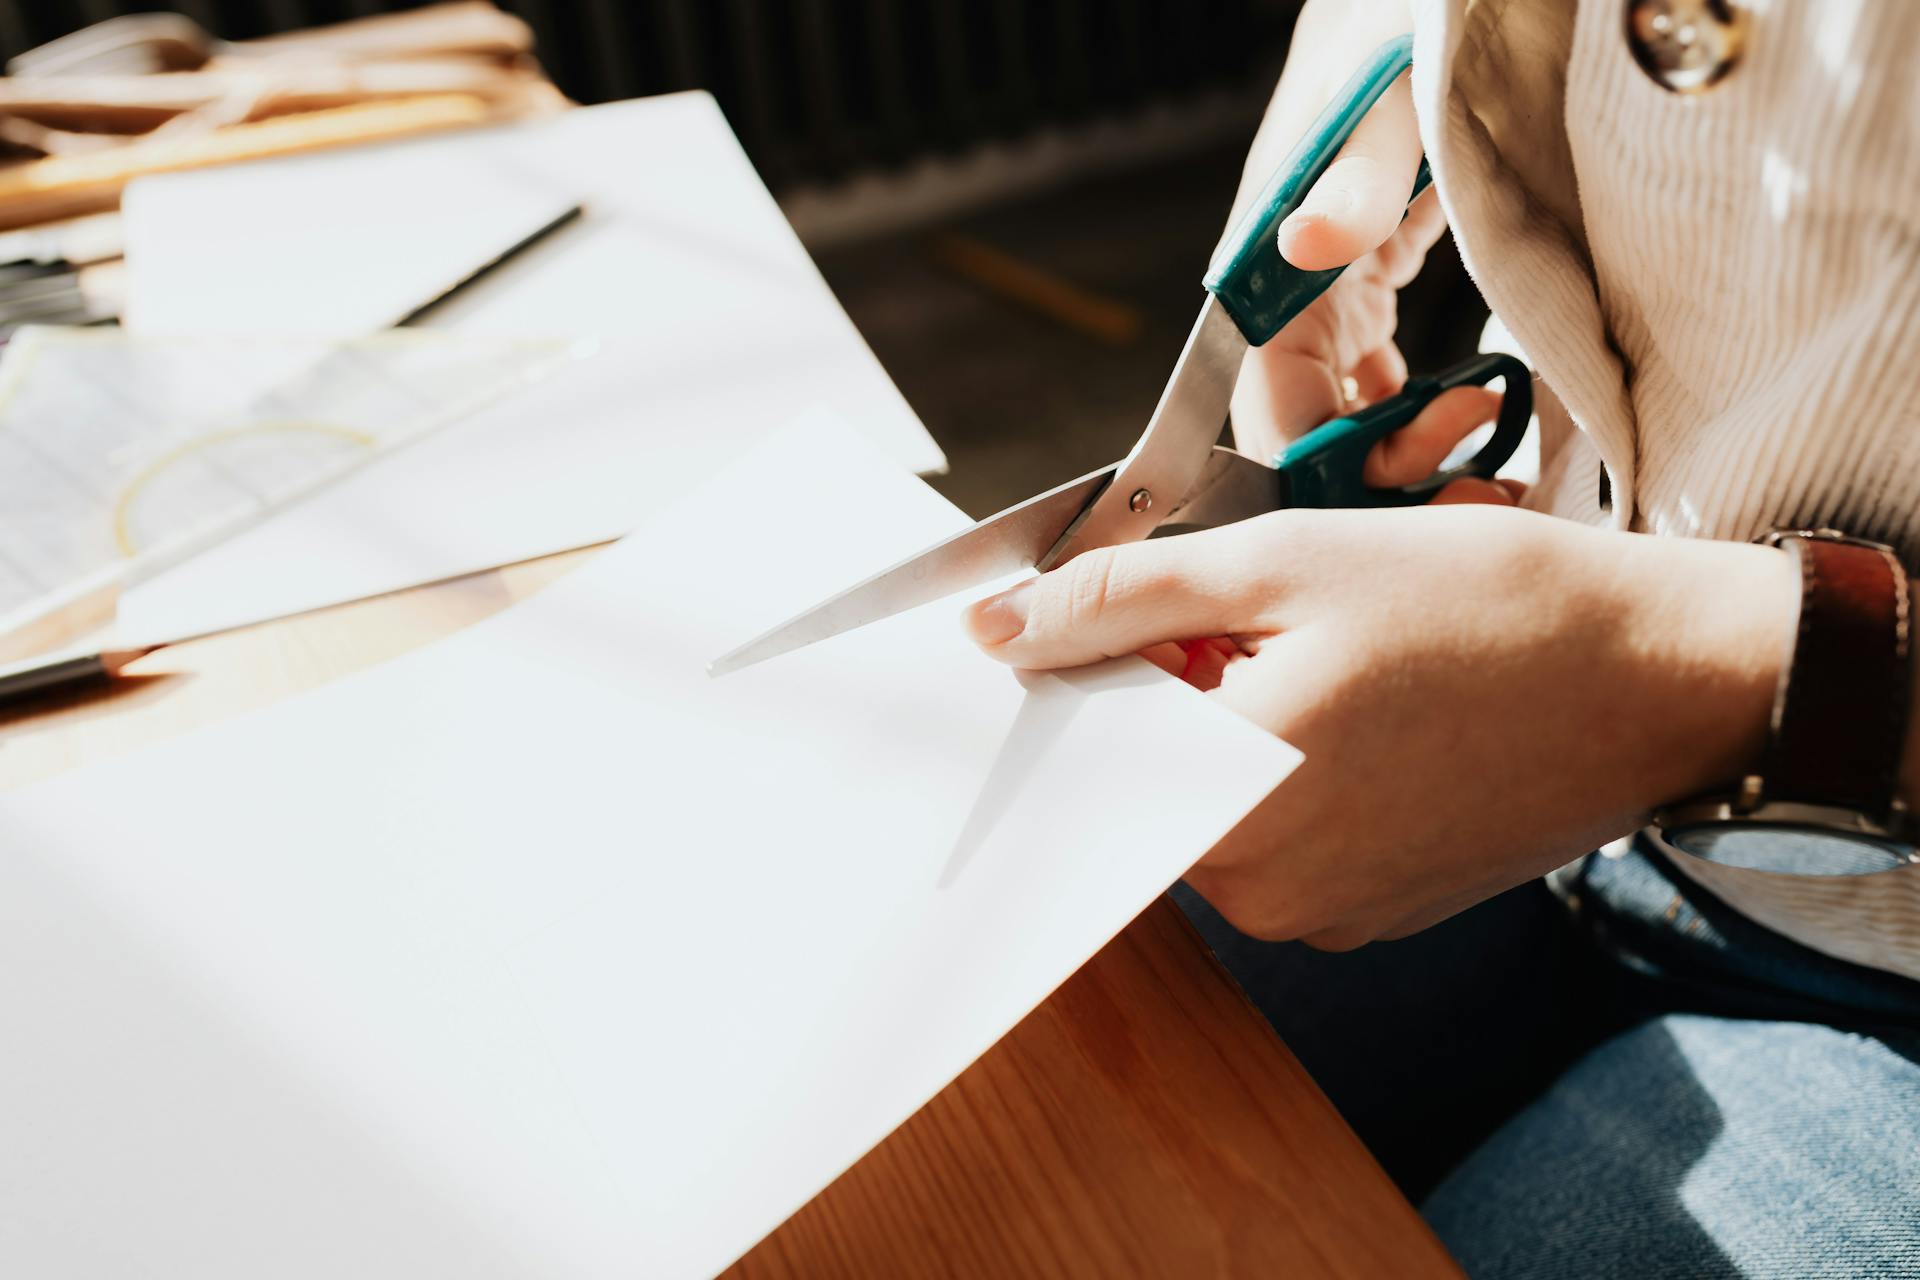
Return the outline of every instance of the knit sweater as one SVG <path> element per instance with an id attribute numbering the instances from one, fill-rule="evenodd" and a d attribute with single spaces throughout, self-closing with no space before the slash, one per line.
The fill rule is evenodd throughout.
<path id="1" fill-rule="evenodd" d="M 1543 463 L 1531 504 L 1569 518 L 1654 534 L 1747 540 L 1777 526 L 1830 526 L 1897 545 L 1910 567 L 1920 567 L 1920 73 L 1920 2 L 1740 0 L 1750 19 L 1743 55 L 1725 80 L 1700 95 L 1677 95 L 1656 85 L 1629 52 L 1622 0 L 1420 0 L 1416 21 L 1413 92 L 1435 181 L 1469 272 L 1539 373 Z M 1920 978 L 1920 867 L 1831 880 L 1736 870 L 1681 857 L 1682 868 L 1751 917 L 1825 953 Z"/>

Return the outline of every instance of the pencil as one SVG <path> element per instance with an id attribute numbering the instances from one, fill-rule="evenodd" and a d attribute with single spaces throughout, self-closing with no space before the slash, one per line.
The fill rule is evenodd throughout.
<path id="1" fill-rule="evenodd" d="M 118 676 L 124 667 L 165 645 L 152 645 L 127 649 L 106 650 L 75 656 L 32 659 L 0 667 L 0 706 L 66 689 L 107 682 Z"/>
<path id="2" fill-rule="evenodd" d="M 582 216 L 585 206 L 576 203 L 474 268 L 446 288 L 418 305 L 394 322 L 392 327 L 412 327 L 436 310 L 524 252 Z"/>
<path id="3" fill-rule="evenodd" d="M 446 583 L 519 564 L 606 545 L 610 540 L 598 538 L 533 556 L 411 584 L 351 600 L 334 601 L 268 617 L 227 624 L 148 643 L 76 654 L 68 653 L 34 657 L 0 667 L 0 709 L 59 690 L 110 682 L 120 676 L 125 666 L 162 649 L 297 618 L 364 601 Z"/>

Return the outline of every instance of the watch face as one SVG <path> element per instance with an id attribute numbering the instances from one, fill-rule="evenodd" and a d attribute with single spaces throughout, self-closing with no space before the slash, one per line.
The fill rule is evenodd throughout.
<path id="1" fill-rule="evenodd" d="M 1666 842 L 1707 861 L 1747 869 L 1805 876 L 1852 876 L 1884 871 L 1911 864 L 1911 846 L 1875 839 L 1870 836 L 1821 828 L 1739 822 L 1701 824 L 1662 832 Z"/>

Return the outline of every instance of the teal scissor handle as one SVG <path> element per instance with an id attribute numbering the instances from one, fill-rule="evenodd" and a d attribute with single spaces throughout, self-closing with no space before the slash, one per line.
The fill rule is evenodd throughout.
<path id="1" fill-rule="evenodd" d="M 1213 258 L 1202 282 L 1227 310 L 1251 346 L 1262 346 L 1328 287 L 1345 268 L 1306 272 L 1287 263 L 1279 253 L 1276 237 L 1278 223 L 1291 214 L 1338 153 L 1368 110 L 1412 63 L 1412 36 L 1401 36 L 1379 47 L 1340 91 L 1285 160 Z M 1429 184 L 1431 174 L 1423 157 L 1408 199 L 1409 204 Z"/>
<path id="2" fill-rule="evenodd" d="M 1356 413 L 1331 420 L 1291 444 L 1273 463 L 1285 479 L 1286 505 L 1296 507 L 1376 507 L 1416 505 L 1426 502 L 1448 483 L 1465 476 L 1489 479 L 1509 460 L 1525 436 L 1532 413 L 1531 376 L 1525 364 L 1509 354 L 1479 355 L 1437 376 L 1411 378 L 1400 393 Z M 1499 377 L 1506 381 L 1492 438 L 1467 461 L 1410 486 L 1378 489 L 1363 481 L 1365 459 L 1376 442 L 1407 424 L 1441 392 L 1462 385 L 1482 385 Z"/>

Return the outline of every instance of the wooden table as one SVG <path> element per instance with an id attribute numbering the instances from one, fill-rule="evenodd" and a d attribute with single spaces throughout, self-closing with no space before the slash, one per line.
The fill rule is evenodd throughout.
<path id="1" fill-rule="evenodd" d="M 1417 1277 L 1460 1273 L 1300 1067 L 1212 959 L 1177 909 L 1164 897 L 952 1085 L 737 1264 L 729 1274 L 745 1277 L 889 1276 Z M 120 689 L 51 700 L 0 724 L 0 788 L 9 788 L 282 698 L 392 657 L 485 617 L 577 566 L 588 552 L 552 557 L 163 651 L 143 661 Z"/>

